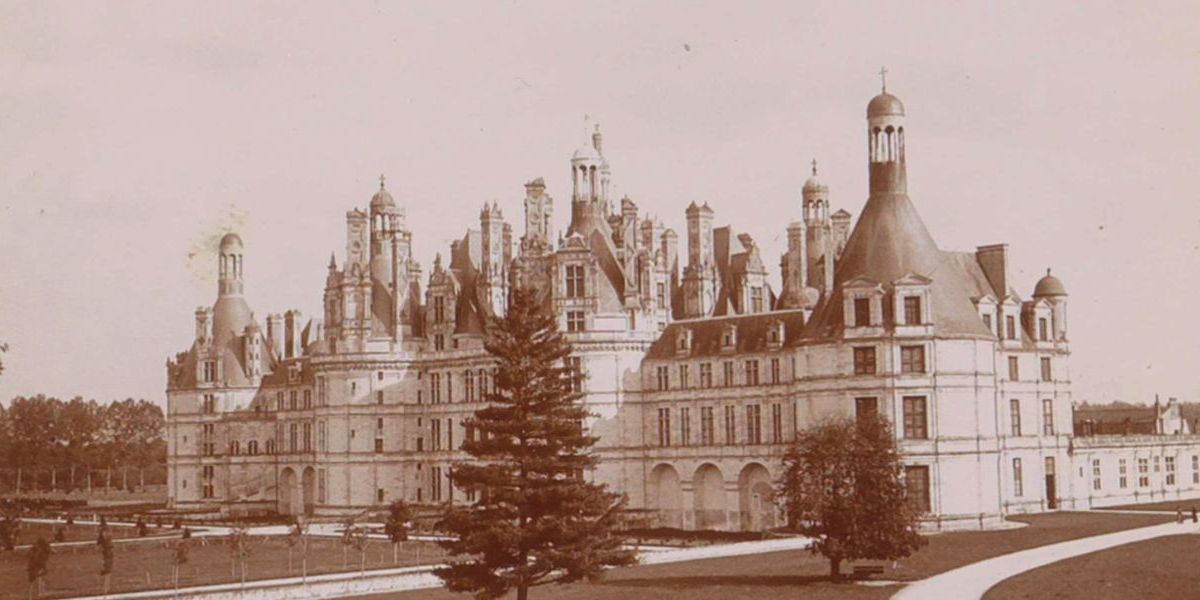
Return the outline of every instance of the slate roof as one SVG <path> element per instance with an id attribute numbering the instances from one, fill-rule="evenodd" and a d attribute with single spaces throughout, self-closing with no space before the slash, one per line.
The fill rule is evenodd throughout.
<path id="1" fill-rule="evenodd" d="M 768 351 L 767 335 L 773 322 L 780 321 L 784 324 L 784 336 L 780 347 L 785 346 L 788 341 L 801 335 L 804 325 L 804 310 L 785 310 L 724 317 L 677 321 L 671 323 L 651 346 L 646 356 L 648 360 L 676 358 L 676 340 L 681 331 L 685 329 L 692 331 L 692 347 L 687 356 L 696 357 L 740 353 L 758 353 Z M 736 352 L 722 351 L 722 337 L 728 323 L 737 326 Z"/>
<path id="2" fill-rule="evenodd" d="M 810 338 L 840 337 L 843 323 L 843 285 L 858 277 L 886 286 L 910 273 L 931 279 L 931 314 L 938 336 L 966 335 L 992 336 L 979 317 L 971 297 L 981 295 L 986 281 L 972 254 L 940 251 L 907 194 L 873 194 L 868 200 L 846 244 L 835 271 L 834 291 L 817 308 L 806 334 Z"/>

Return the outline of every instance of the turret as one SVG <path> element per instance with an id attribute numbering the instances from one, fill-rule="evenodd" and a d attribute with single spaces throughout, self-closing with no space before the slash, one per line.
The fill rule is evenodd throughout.
<path id="1" fill-rule="evenodd" d="M 1053 276 L 1048 267 L 1046 275 L 1037 282 L 1033 295 L 1034 299 L 1046 299 L 1052 307 L 1052 322 L 1053 337 L 1055 341 L 1065 341 L 1067 337 L 1067 293 L 1063 284 L 1057 277 Z"/>
<path id="2" fill-rule="evenodd" d="M 524 200 L 525 220 L 525 234 L 522 240 L 522 247 L 528 247 L 534 244 L 540 248 L 548 248 L 551 241 L 551 227 L 553 211 L 552 198 L 545 193 L 545 185 L 544 180 L 540 177 L 525 184 L 526 195 Z"/>
<path id="3" fill-rule="evenodd" d="M 502 212 L 494 201 L 490 206 L 485 204 L 480 214 L 482 251 L 479 286 L 485 300 L 494 314 L 503 314 L 507 297 L 507 280 L 506 275 L 508 251 L 504 245 L 507 238 Z"/>
<path id="4" fill-rule="evenodd" d="M 301 341 L 301 312 L 297 310 L 289 310 L 284 315 L 284 358 L 293 358 L 300 357 L 303 351 Z"/>
<path id="5" fill-rule="evenodd" d="M 243 292 L 243 243 L 240 237 L 235 233 L 228 233 L 220 239 L 219 250 L 219 296 L 240 296 Z"/>
<path id="6" fill-rule="evenodd" d="M 212 310 L 208 307 L 197 307 L 195 314 L 196 321 L 195 340 L 197 345 L 204 346 L 212 339 Z"/>
<path id="7" fill-rule="evenodd" d="M 804 286 L 818 289 L 823 293 L 833 288 L 833 260 L 837 249 L 834 242 L 832 224 L 829 212 L 829 187 L 819 180 L 817 173 L 817 162 L 814 158 L 812 162 L 812 175 L 804 184 L 802 190 L 804 226 L 806 239 L 804 244 L 807 258 Z"/>
<path id="8" fill-rule="evenodd" d="M 272 353 L 276 360 L 280 360 L 284 358 L 285 337 L 284 332 L 284 320 L 282 315 L 276 314 L 269 314 L 267 317 L 267 339 Z"/>
<path id="9" fill-rule="evenodd" d="M 871 194 L 907 194 L 906 179 L 904 128 L 905 110 L 900 100 L 886 91 L 886 68 L 881 71 L 882 83 L 882 91 L 869 102 L 867 109 L 868 128 L 869 188 Z"/>

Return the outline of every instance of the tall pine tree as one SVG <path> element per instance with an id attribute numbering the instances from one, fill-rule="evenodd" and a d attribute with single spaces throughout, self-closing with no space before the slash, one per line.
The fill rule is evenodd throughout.
<path id="1" fill-rule="evenodd" d="M 458 539 L 441 543 L 457 560 L 435 572 L 451 591 L 473 592 L 479 599 L 498 598 L 515 588 L 518 600 L 525 600 L 530 586 L 553 582 L 560 583 L 600 577 L 605 567 L 632 564 L 635 554 L 622 548 L 623 539 L 614 532 L 625 501 L 604 486 L 585 481 L 582 473 L 596 462 L 590 451 L 598 438 L 585 434 L 582 424 L 587 415 L 578 384 L 583 375 L 564 364 L 572 349 L 557 330 L 556 318 L 542 294 L 530 289 L 514 288 L 506 315 L 490 321 L 486 349 L 496 360 L 493 390 L 486 398 L 488 404 L 465 423 L 470 433 L 462 448 L 475 460 L 455 465 L 452 483 L 475 497 L 473 504 L 448 508 L 439 526 Z"/>

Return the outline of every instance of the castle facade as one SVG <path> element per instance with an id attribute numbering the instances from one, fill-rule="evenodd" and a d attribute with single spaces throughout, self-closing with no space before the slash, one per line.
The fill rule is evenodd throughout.
<path id="1" fill-rule="evenodd" d="M 451 483 L 452 463 L 469 458 L 458 447 L 475 433 L 462 425 L 490 390 L 492 365 L 483 347 L 486 319 L 504 312 L 509 288 L 519 284 L 549 289 L 561 328 L 575 349 L 569 363 L 587 376 L 582 384 L 600 463 L 587 477 L 606 483 L 660 525 L 686 528 L 763 529 L 778 524 L 771 489 L 780 472 L 780 459 L 798 430 L 827 417 L 882 413 L 893 423 L 904 453 L 909 494 L 936 528 L 987 528 L 1009 513 L 1200 495 L 1200 441 L 1191 437 L 1168 444 L 1091 440 L 1077 450 L 1073 436 L 1066 289 L 1048 272 L 1028 297 L 1013 287 L 1006 244 L 984 245 L 971 252 L 943 251 L 928 233 L 906 189 L 905 106 L 885 90 L 867 104 L 868 199 L 856 221 L 844 209 L 831 213 L 830 190 L 816 174 L 803 184 L 800 214 L 788 227 L 779 288 L 773 286 L 753 237 L 714 225 L 714 210 L 706 204 L 686 207 L 686 252 L 680 254 L 678 234 L 640 213 L 632 199 L 610 197 L 612 176 L 599 129 L 572 157 L 569 225 L 564 236 L 551 235 L 554 202 L 541 178 L 525 183 L 523 235 L 518 239 L 496 204 L 483 206 L 478 224 L 435 260 L 427 276 L 412 256 L 413 236 L 402 209 L 382 183 L 366 209 L 346 214 L 346 245 L 341 265 L 331 256 L 324 292 L 324 315 L 305 322 L 298 310 L 269 315 L 261 326 L 243 297 L 243 241 L 234 233 L 220 240 L 218 300 L 195 311 L 195 342 L 167 363 L 169 497 L 175 507 L 333 516 L 359 513 L 401 498 L 417 505 L 472 501 Z M 1141 466 L 1156 451 L 1154 485 L 1117 488 L 1117 462 Z M 1160 470 L 1160 458 L 1172 465 L 1170 484 Z"/>

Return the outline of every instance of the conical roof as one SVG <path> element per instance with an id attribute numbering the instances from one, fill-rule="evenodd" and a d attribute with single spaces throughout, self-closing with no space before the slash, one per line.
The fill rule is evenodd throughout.
<path id="1" fill-rule="evenodd" d="M 931 279 L 931 317 L 937 335 L 989 335 L 971 299 L 977 285 L 969 270 L 979 266 L 957 260 L 954 253 L 940 251 L 906 194 L 873 194 L 868 200 L 849 238 L 836 267 L 833 291 L 814 315 L 807 336 L 819 338 L 838 337 L 843 323 L 843 287 L 857 277 L 886 287 L 909 274 Z M 890 316 L 890 307 L 885 306 L 885 315 Z"/>

